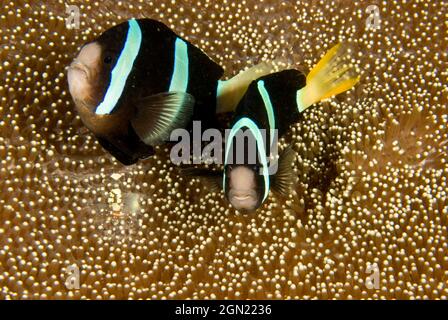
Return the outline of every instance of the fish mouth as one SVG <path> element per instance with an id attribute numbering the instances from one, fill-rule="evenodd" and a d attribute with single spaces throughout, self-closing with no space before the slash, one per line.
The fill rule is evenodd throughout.
<path id="1" fill-rule="evenodd" d="M 228 196 L 229 201 L 233 207 L 241 213 L 245 214 L 252 212 L 257 209 L 258 205 L 258 198 L 256 190 L 237 190 L 231 189 L 229 192 L 229 198 Z"/>
<path id="2" fill-rule="evenodd" d="M 86 79 L 88 79 L 90 75 L 90 74 L 89 70 L 87 66 L 81 62 L 75 59 L 70 65 L 68 69 L 69 72 L 77 71 L 82 73 Z"/>
<path id="3" fill-rule="evenodd" d="M 253 190 L 237 190 L 231 189 L 229 192 L 229 198 L 238 202 L 244 202 L 248 200 L 255 200 L 257 199 L 257 195 L 255 191 Z"/>
<path id="4" fill-rule="evenodd" d="M 233 199 L 240 201 L 242 201 L 252 198 L 252 196 L 250 195 L 235 195 L 234 194 Z"/>

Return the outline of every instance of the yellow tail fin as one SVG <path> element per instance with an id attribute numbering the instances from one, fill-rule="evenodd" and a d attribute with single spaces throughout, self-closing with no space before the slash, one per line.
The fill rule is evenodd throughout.
<path id="1" fill-rule="evenodd" d="M 341 44 L 337 44 L 329 50 L 311 71 L 306 78 L 306 86 L 297 92 L 297 102 L 300 113 L 301 112 L 311 105 L 322 100 L 346 91 L 350 89 L 358 82 L 360 78 L 355 69 L 351 64 L 347 46 Z"/>

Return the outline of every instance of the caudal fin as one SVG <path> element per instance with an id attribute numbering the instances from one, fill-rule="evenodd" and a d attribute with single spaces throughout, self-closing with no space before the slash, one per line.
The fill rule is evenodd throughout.
<path id="1" fill-rule="evenodd" d="M 251 82 L 263 76 L 280 70 L 285 62 L 281 59 L 276 59 L 269 62 L 262 62 L 246 70 L 241 72 L 232 78 L 227 80 L 221 80 L 218 82 L 217 97 L 217 106 L 216 113 L 233 112 L 246 91 Z"/>
<path id="2" fill-rule="evenodd" d="M 297 92 L 297 102 L 300 113 L 311 105 L 325 99 L 351 89 L 359 80 L 360 78 L 351 62 L 347 46 L 343 44 L 337 44 L 329 50 L 311 71 L 306 78 L 306 86 Z"/>

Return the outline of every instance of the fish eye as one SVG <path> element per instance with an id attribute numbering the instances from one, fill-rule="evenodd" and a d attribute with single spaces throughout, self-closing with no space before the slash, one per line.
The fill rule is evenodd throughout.
<path id="1" fill-rule="evenodd" d="M 112 57 L 110 56 L 106 56 L 104 59 L 104 63 L 109 64 L 112 62 Z"/>
<path id="2" fill-rule="evenodd" d="M 257 175 L 261 175 L 263 174 L 262 170 L 262 166 L 259 164 L 255 164 L 257 165 L 254 165 L 252 169 Z"/>

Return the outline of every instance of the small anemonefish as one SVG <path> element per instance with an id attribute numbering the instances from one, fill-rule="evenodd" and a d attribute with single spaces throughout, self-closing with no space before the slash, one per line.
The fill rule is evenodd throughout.
<path id="1" fill-rule="evenodd" d="M 231 205 L 241 212 L 251 212 L 260 207 L 267 198 L 270 189 L 280 194 L 287 194 L 292 183 L 292 165 L 295 155 L 291 147 L 287 147 L 280 155 L 277 162 L 278 168 L 275 174 L 269 174 L 269 158 L 274 136 L 272 130 L 277 130 L 278 137 L 283 136 L 292 125 L 300 121 L 303 117 L 302 112 L 310 106 L 322 100 L 350 89 L 359 81 L 359 77 L 349 62 L 346 47 L 339 44 L 331 49 L 312 70 L 307 77 L 297 70 L 286 70 L 261 77 L 251 83 L 236 109 L 230 132 L 226 141 L 224 163 L 224 171 L 213 171 L 206 169 L 187 168 L 182 171 L 187 176 L 203 178 L 213 190 L 222 189 Z M 244 154 L 242 163 L 235 160 L 235 155 L 231 156 L 236 141 L 235 136 L 243 132 L 251 135 L 256 142 L 256 159 L 255 163 L 249 161 L 249 153 L 248 144 L 244 145 Z M 269 148 L 265 146 L 262 129 L 265 129 L 265 135 Z"/>
<path id="2" fill-rule="evenodd" d="M 188 128 L 193 119 L 203 121 L 206 125 L 214 122 L 215 113 L 232 111 L 252 80 L 262 75 L 271 72 L 273 67 L 266 63 L 253 67 L 229 80 L 219 80 L 223 74 L 223 69 L 198 48 L 176 34 L 161 22 L 149 19 L 132 19 L 107 30 L 95 40 L 84 45 L 68 69 L 68 80 L 69 90 L 82 121 L 95 135 L 101 145 L 123 164 L 128 165 L 154 154 L 153 146 L 161 144 L 168 140 L 172 130 L 179 128 Z"/>

